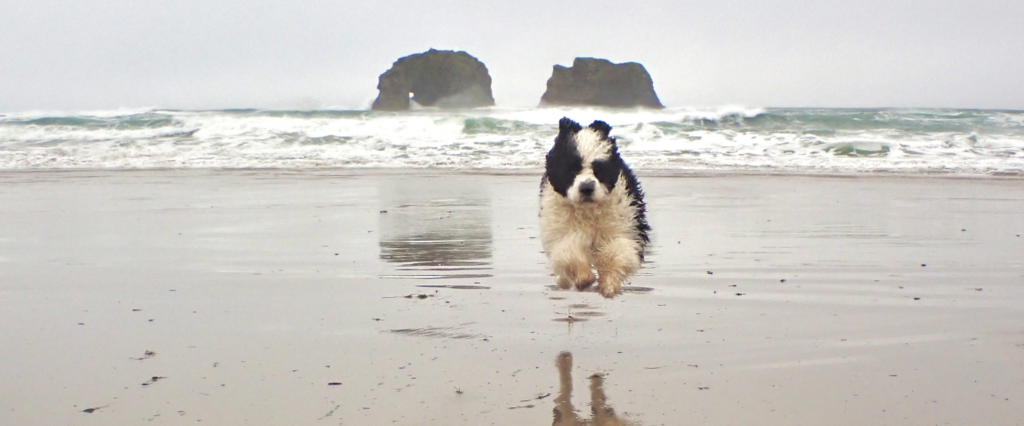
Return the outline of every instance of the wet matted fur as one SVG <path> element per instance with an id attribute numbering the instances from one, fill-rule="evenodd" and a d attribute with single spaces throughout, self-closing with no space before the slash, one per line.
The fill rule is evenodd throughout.
<path id="1" fill-rule="evenodd" d="M 559 133 L 546 159 L 546 170 L 541 182 L 540 203 L 540 228 L 544 250 L 550 261 L 559 287 L 585 289 L 596 281 L 601 295 L 610 298 L 621 293 L 624 281 L 640 267 L 649 238 L 642 190 L 636 177 L 619 155 L 615 139 L 608 136 L 612 128 L 603 121 L 596 121 L 585 128 L 566 117 L 559 121 Z"/>

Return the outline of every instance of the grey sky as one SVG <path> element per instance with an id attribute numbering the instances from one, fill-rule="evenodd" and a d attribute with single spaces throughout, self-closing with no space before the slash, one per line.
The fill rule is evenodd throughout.
<path id="1" fill-rule="evenodd" d="M 527 1 L 505 2 L 453 1 L 353 1 L 123 0 L 9 0 L 0 16 L 0 112 L 34 109 L 108 109 L 121 107 L 206 108 L 304 108 L 338 106 L 365 109 L 376 95 L 376 80 L 397 58 L 431 48 L 464 50 L 482 60 L 490 70 L 498 106 L 536 106 L 554 64 L 569 65 L 577 55 L 643 63 L 652 75 L 657 92 L 666 106 L 715 106 L 932 107 L 1024 109 L 1024 2 L 1019 0 L 701 1 Z"/>

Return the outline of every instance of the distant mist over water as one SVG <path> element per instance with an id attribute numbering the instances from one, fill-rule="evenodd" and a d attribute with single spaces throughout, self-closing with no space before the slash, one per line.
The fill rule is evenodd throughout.
<path id="1" fill-rule="evenodd" d="M 981 175 L 1024 175 L 1024 111 L 933 109 L 777 109 L 724 107 L 720 108 L 671 108 L 660 110 L 550 109 L 491 108 L 457 111 L 427 109 L 398 113 L 349 110 L 282 111 L 252 110 L 186 111 L 170 110 L 125 110 L 66 113 L 30 112 L 0 114 L 0 170 L 73 169 L 226 168 L 390 168 L 539 169 L 557 131 L 557 122 L 563 115 L 585 124 L 597 119 L 611 123 L 623 157 L 636 169 L 669 171 L 706 170 L 781 173 L 875 173 Z"/>

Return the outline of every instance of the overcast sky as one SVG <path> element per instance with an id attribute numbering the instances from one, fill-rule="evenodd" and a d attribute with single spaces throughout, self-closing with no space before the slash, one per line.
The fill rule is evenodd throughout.
<path id="1" fill-rule="evenodd" d="M 575 56 L 641 62 L 652 75 L 657 93 L 666 106 L 839 107 L 942 107 L 1024 109 L 1024 0 L 675 1 L 513 1 L 502 2 L 405 0 L 398 1 L 84 0 L 8 0 L 0 14 L 0 111 L 101 109 L 147 107 L 199 109 L 226 108 L 367 108 L 376 94 L 377 79 L 397 58 L 431 48 L 465 50 L 485 63 L 492 75 L 494 96 L 499 106 L 533 106 L 538 103 L 554 64 L 570 65 Z"/>

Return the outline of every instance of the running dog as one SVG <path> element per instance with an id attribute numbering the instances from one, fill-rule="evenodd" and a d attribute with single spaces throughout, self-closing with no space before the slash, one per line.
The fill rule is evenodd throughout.
<path id="1" fill-rule="evenodd" d="M 557 285 L 562 289 L 576 288 L 582 291 L 597 281 L 597 289 L 606 299 L 621 294 L 624 281 L 640 267 L 649 238 L 650 228 L 645 217 L 646 207 L 638 180 L 619 155 L 615 139 L 609 136 L 612 127 L 602 121 L 596 121 L 585 128 L 566 117 L 559 121 L 559 132 L 551 149 L 546 157 L 546 170 L 541 182 L 540 201 L 540 228 L 543 247 L 554 271 Z"/>

